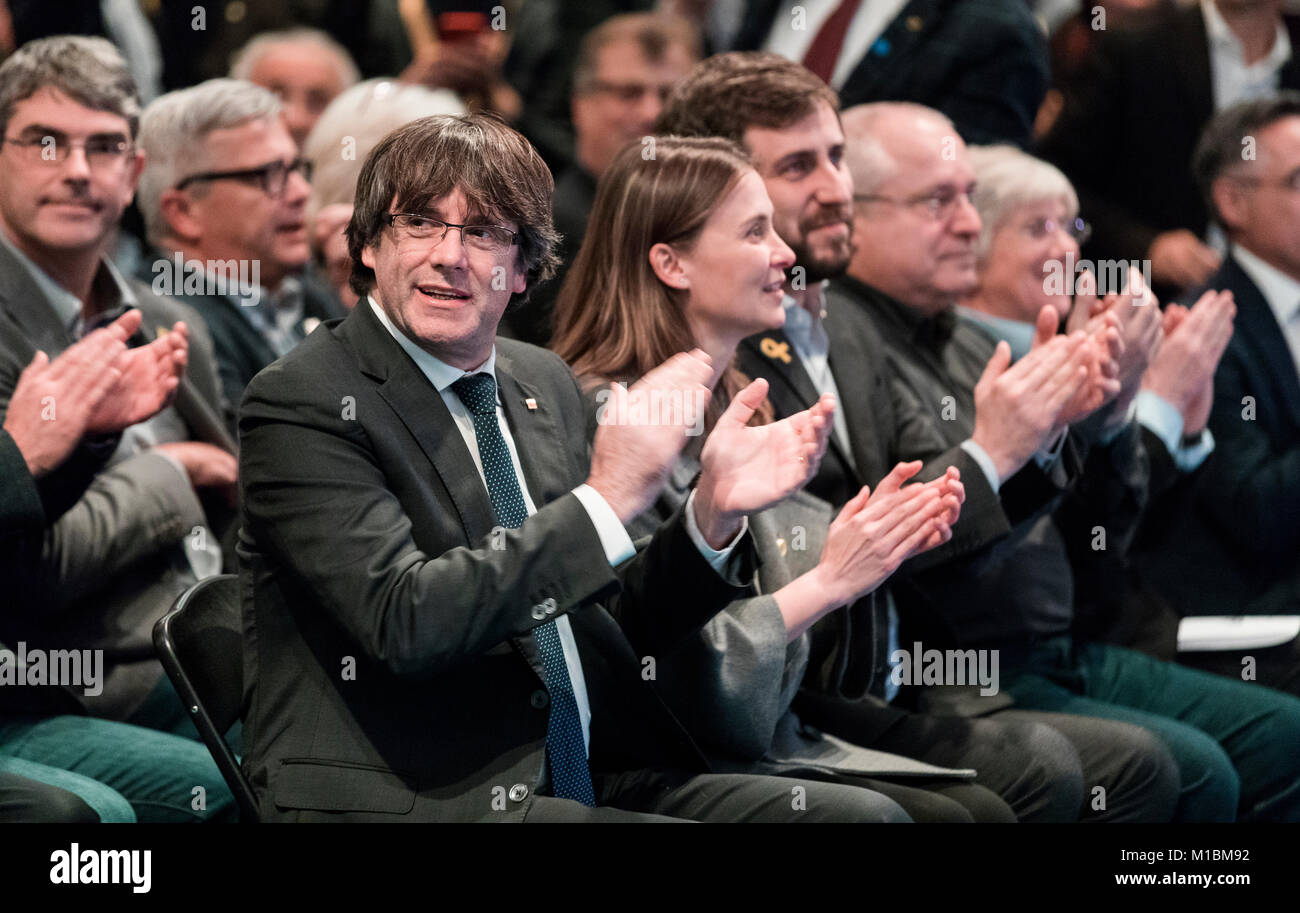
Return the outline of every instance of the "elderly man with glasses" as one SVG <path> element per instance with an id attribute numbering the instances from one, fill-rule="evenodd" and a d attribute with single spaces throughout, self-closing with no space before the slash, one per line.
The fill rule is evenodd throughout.
<path id="1" fill-rule="evenodd" d="M 268 90 L 240 80 L 216 79 L 163 96 L 148 106 L 142 117 L 140 144 L 147 158 L 138 196 L 150 243 L 158 250 L 143 261 L 141 277 L 157 290 L 190 303 L 205 319 L 215 343 L 224 393 L 232 407 L 237 407 L 247 383 L 262 368 L 294 347 L 319 322 L 345 313 L 327 283 L 307 271 L 310 257 L 305 210 L 310 189 L 311 163 L 301 158 L 282 116 L 282 103 Z"/>
<path id="2" fill-rule="evenodd" d="M 1069 338 L 1106 339 L 1111 349 L 1103 364 L 1105 398 L 1083 401 L 1065 389 L 1084 379 L 1083 367 L 1046 368 L 1043 354 L 1061 342 L 1057 332 L 1070 298 L 1056 291 L 1043 265 L 1075 248 L 1064 228 L 1076 217 L 1074 195 L 1044 176 L 1033 161 L 1019 156 L 1000 170 L 970 153 L 951 121 L 935 110 L 904 103 L 876 103 L 845 111 L 846 159 L 858 192 L 873 196 L 854 205 L 855 247 L 847 279 L 837 280 L 834 299 L 860 307 L 881 334 L 888 355 L 894 401 L 915 405 L 912 439 L 962 445 L 979 465 L 982 478 L 963 477 L 969 504 L 982 491 L 993 491 L 1006 510 L 1005 533 L 987 545 L 905 576 L 897 590 L 906 637 L 950 647 L 999 651 L 1002 689 L 1023 709 L 1136 724 L 1154 734 L 1175 758 L 1182 784 L 1173 820 L 1300 820 L 1299 767 L 1292 747 L 1300 736 L 1300 704 L 1294 697 L 1245 681 L 1215 676 L 1092 639 L 1079 630 L 1081 597 L 1100 552 L 1120 560 L 1131 542 L 1151 488 L 1150 453 L 1131 415 L 1148 365 L 1168 370 L 1157 347 L 1166 328 L 1175 355 L 1181 334 L 1201 332 L 1220 352 L 1233 310 L 1227 296 L 1212 294 L 1164 326 L 1153 295 L 1135 277 L 1097 302 L 1094 289 L 1072 287 L 1080 311 Z M 1168 459 L 1194 461 L 1202 441 L 1181 436 L 1205 426 L 1190 408 L 1170 438 Z M 1196 363 L 1185 365 L 1181 382 L 1203 390 L 1206 372 Z M 961 299 L 976 306 L 982 326 L 954 311 Z M 1166 402 L 1184 399 L 1165 380 L 1156 384 Z M 1012 307 L 1019 323 L 1036 322 L 1018 333 L 1008 329 Z M 1043 397 L 1053 397 L 1055 415 L 1042 412 Z M 1032 489 L 1050 494 L 1027 507 Z M 1025 276 L 1042 275 L 1037 292 Z"/>

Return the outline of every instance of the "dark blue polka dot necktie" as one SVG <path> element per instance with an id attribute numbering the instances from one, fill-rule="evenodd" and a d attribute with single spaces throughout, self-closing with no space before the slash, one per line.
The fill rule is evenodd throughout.
<path id="1" fill-rule="evenodd" d="M 550 702 L 550 709 L 546 744 L 554 795 L 594 806 L 595 801 L 578 709 L 556 623 L 552 621 L 533 630 L 542 660 Z M 459 378 L 451 387 L 472 415 L 480 458 L 490 498 L 498 521 L 505 528 L 519 528 L 528 515 L 527 509 L 509 450 L 498 424 L 495 378 L 485 372 Z"/>

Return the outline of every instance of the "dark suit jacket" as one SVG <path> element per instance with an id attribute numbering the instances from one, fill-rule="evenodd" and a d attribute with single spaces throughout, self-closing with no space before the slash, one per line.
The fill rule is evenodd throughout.
<path id="1" fill-rule="evenodd" d="M 975 460 L 941 432 L 937 402 L 929 405 L 907 395 L 889 356 L 879 321 L 890 327 L 879 292 L 845 276 L 826 286 L 824 324 L 829 340 L 829 358 L 849 431 L 850 455 L 834 440 L 808 490 L 839 507 L 865 484 L 876 485 L 898 461 L 921 459 L 925 464 L 918 479 L 935 478 L 953 464 L 960 469 L 968 497 L 949 543 L 906 562 L 888 584 L 901 609 L 925 604 L 924 617 L 901 617 L 904 627 L 934 628 L 933 581 L 976 573 L 1012 528 L 1052 506 L 1063 487 L 1059 479 L 1047 476 L 1032 463 L 995 493 Z M 803 687 L 854 702 L 866 695 L 878 671 L 884 631 L 879 607 L 885 591 L 880 589 L 872 612 L 865 612 L 862 604 L 830 614 L 813 627 L 809 668 Z M 745 339 L 737 356 L 739 368 L 751 377 L 763 376 L 769 381 L 769 400 L 779 418 L 809 407 L 818 398 L 816 389 L 783 334 L 777 331 Z M 996 708 L 986 699 L 949 706 L 955 712 L 986 713 Z M 992 349 L 992 342 L 981 335 L 973 344 Z M 1075 454 L 1067 447 L 1067 463 Z"/>
<path id="2" fill-rule="evenodd" d="M 253 379 L 241 410 L 242 550 L 247 712 L 244 762 L 265 819 L 521 820 L 545 779 L 543 764 L 549 704 L 531 630 L 564 612 L 571 619 L 591 703 L 591 766 L 595 773 L 647 768 L 705 769 L 703 758 L 643 677 L 640 657 L 663 655 L 746 589 L 726 585 L 691 544 L 680 513 L 617 573 L 609 567 L 594 526 L 572 490 L 587 477 L 586 412 L 576 380 L 556 355 L 525 344 L 499 339 L 496 366 L 502 400 L 532 498 L 540 509 L 517 530 L 498 532 L 487 491 L 440 395 L 363 302 L 342 322 L 328 324 Z"/>
<path id="3" fill-rule="evenodd" d="M 80 689 L 68 689 L 61 710 L 81 710 L 121 720 L 138 706 L 162 674 L 152 647 L 152 625 L 194 577 L 176 566 L 174 549 L 195 524 L 207 524 L 219 537 L 230 522 L 230 510 L 215 502 L 201 502 L 188 481 L 164 456 L 145 451 L 104 469 L 119 440 L 116 436 L 84 441 L 64 464 L 38 481 L 45 522 L 39 536 L 25 540 L 23 565 L 8 564 L 1 584 L 7 593 L 6 612 L 0 614 L 0 641 L 13 644 L 22 639 L 31 647 L 105 649 L 104 694 L 86 698 Z M 133 345 L 150 340 L 179 319 L 191 325 L 190 361 L 173 405 L 191 438 L 233 451 L 233 442 L 225 429 L 212 347 L 201 320 L 192 310 L 133 285 L 144 319 Z M 54 359 L 73 342 L 25 267 L 0 244 L 0 413 L 4 412 L 19 375 L 39 347 Z M 36 713 L 50 711 L 46 688 L 0 689 L 7 709 Z"/>
<path id="4" fill-rule="evenodd" d="M 1190 159 L 1201 130 L 1214 112 L 1208 40 L 1200 4 L 1191 4 L 1157 25 L 1131 30 L 1114 30 L 1098 33 L 1095 54 L 1078 76 L 1063 86 L 1064 106 L 1039 151 L 1069 176 L 1079 194 L 1082 214 L 1093 224 L 1094 234 L 1083 255 L 1095 259 L 1138 259 L 1146 257 L 1153 238 L 1163 231 L 1185 228 L 1201 236 L 1207 227 L 1207 211 L 1190 172 Z M 1282 88 L 1300 88 L 1300 61 L 1295 54 L 1279 73 Z M 1294 47 L 1300 48 L 1300 17 L 1283 17 Z"/>
<path id="5" fill-rule="evenodd" d="M 229 407 L 228 426 L 233 434 L 237 417 L 235 413 L 250 380 L 277 357 L 270 344 L 240 310 L 240 306 L 225 295 L 172 295 L 195 310 L 202 318 L 212 338 L 223 394 Z M 344 316 L 345 310 L 334 293 L 310 270 L 302 275 L 304 303 L 303 318 L 298 327 L 305 333 L 321 321 Z M 145 282 L 153 282 L 152 264 L 173 255 L 153 251 L 151 256 L 143 260 L 138 278 Z"/>
<path id="6" fill-rule="evenodd" d="M 936 108 L 951 118 L 967 143 L 1011 143 L 1024 147 L 1030 142 L 1033 123 L 1049 82 L 1047 39 L 1023 0 L 910 0 L 855 67 L 839 92 L 842 108 L 875 101 L 910 101 Z M 735 42 L 735 50 L 760 49 L 777 15 L 788 15 L 788 5 L 780 0 L 749 0 L 745 22 Z"/>
<path id="7" fill-rule="evenodd" d="M 1137 546 L 1155 584 L 1186 614 L 1294 614 L 1300 610 L 1300 439 L 1300 384 L 1289 347 L 1266 299 L 1233 258 L 1228 258 L 1206 287 L 1233 291 L 1237 307 L 1234 334 L 1215 374 L 1215 400 L 1209 424 L 1216 441 L 1215 451 L 1197 474 L 1190 497 L 1181 491 L 1156 503 Z M 1245 416 L 1253 400 L 1253 419 Z"/>

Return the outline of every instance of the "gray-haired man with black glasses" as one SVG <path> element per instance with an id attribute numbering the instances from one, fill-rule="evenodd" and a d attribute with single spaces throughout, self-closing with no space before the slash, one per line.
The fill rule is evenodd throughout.
<path id="1" fill-rule="evenodd" d="M 180 297 L 200 312 L 213 335 L 225 397 L 236 408 L 250 379 L 262 368 L 291 349 L 322 320 L 343 315 L 343 307 L 326 284 L 305 273 L 310 256 L 305 215 L 313 164 L 298 156 L 297 147 L 284 122 L 281 103 L 271 91 L 241 80 L 216 79 L 165 95 L 149 105 L 142 116 L 140 144 L 147 157 L 138 195 L 149 241 L 157 250 L 142 263 L 140 277 L 162 292 Z"/>

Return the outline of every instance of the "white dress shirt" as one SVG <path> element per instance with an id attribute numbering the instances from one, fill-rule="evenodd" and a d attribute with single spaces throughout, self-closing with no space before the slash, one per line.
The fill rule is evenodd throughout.
<path id="1" fill-rule="evenodd" d="M 800 304 L 788 293 L 782 298 L 786 316 L 783 332 L 790 341 L 818 393 L 829 393 L 836 398 L 832 432 L 852 465 L 852 459 L 846 420 L 841 398 L 829 362 L 829 340 L 822 322 L 825 281 L 807 290 L 807 302 L 815 312 Z"/>
<path id="2" fill-rule="evenodd" d="M 1274 93 L 1278 90 L 1280 70 L 1291 57 L 1292 50 L 1289 34 L 1279 18 L 1276 27 L 1276 35 L 1272 48 L 1266 56 L 1252 64 L 1247 65 L 1242 44 L 1222 16 L 1213 0 L 1200 0 L 1206 27 L 1215 111 L 1221 111 L 1240 101 L 1260 98 Z"/>
<path id="3" fill-rule="evenodd" d="M 491 374 L 495 382 L 495 346 L 485 362 L 473 371 L 463 371 L 442 361 L 418 346 L 394 325 L 372 296 L 368 302 L 376 316 L 439 393 L 452 416 L 486 488 L 487 481 L 483 471 L 472 414 L 451 387 L 461 377 L 481 373 Z M 572 491 L 584 506 L 594 526 L 611 566 L 617 566 L 635 555 L 633 543 L 614 510 L 595 489 L 583 483 Z M 555 621 L 581 722 L 586 750 L 590 751 L 590 705 L 578 649 L 567 615 L 559 615 Z M 710 548 L 695 524 L 692 504 L 694 496 L 693 491 L 685 509 L 688 534 L 711 566 L 726 577 L 724 567 L 729 564 L 734 547 L 746 530 L 748 523 L 742 524 L 741 532 L 721 551 Z M 517 480 L 529 517 L 538 511 L 530 494 L 513 438 L 501 404 L 499 383 L 497 389 L 497 421 L 509 452 Z"/>
<path id="4" fill-rule="evenodd" d="M 822 26 L 840 5 L 841 0 L 800 0 L 784 4 L 778 11 L 762 49 L 774 52 L 801 63 Z M 864 0 L 854 16 L 847 31 L 829 85 L 839 91 L 862 58 L 904 7 L 908 0 Z M 805 14 L 797 21 L 795 17 L 795 8 L 802 8 Z M 795 28 L 802 22 L 803 28 Z"/>

